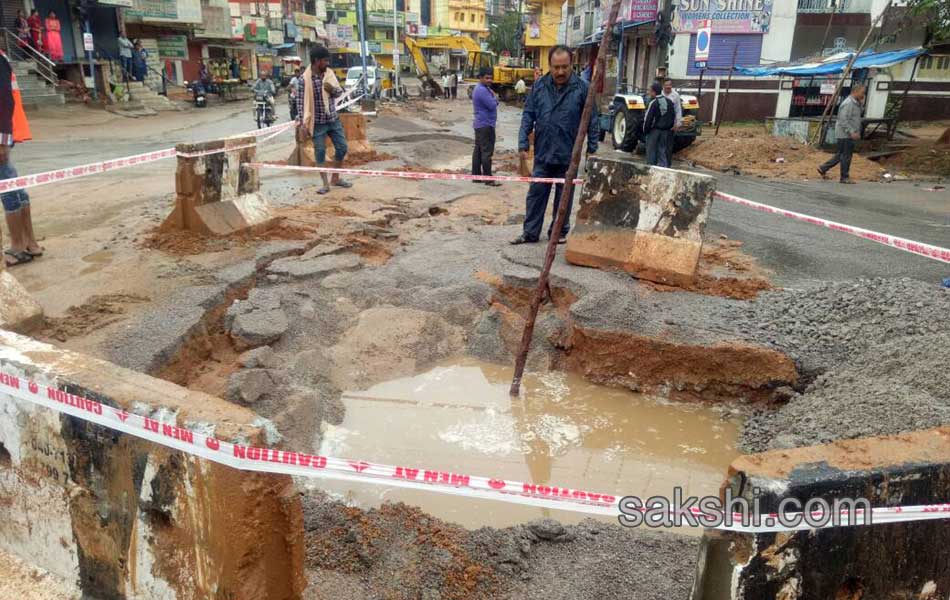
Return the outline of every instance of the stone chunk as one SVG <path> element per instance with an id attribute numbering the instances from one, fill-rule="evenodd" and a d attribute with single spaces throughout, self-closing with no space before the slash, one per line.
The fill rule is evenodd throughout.
<path id="1" fill-rule="evenodd" d="M 254 347 L 271 344 L 279 339 L 289 329 L 289 323 L 285 313 L 280 308 L 271 310 L 254 310 L 250 312 L 237 315 L 234 319 L 231 329 L 232 338 L 239 348 Z"/>
<path id="2" fill-rule="evenodd" d="M 650 167 L 624 159 L 608 157 L 591 157 L 587 177 L 582 193 L 576 223 L 567 243 L 566 260 L 570 263 L 604 269 L 621 269 L 639 278 L 672 285 L 686 285 L 694 278 L 702 247 L 702 238 L 716 182 L 712 177 L 670 169 Z"/>
<path id="3" fill-rule="evenodd" d="M 267 269 L 269 273 L 288 276 L 293 278 L 302 279 L 324 275 L 332 272 L 358 269 L 361 263 L 358 256 L 351 254 L 333 255 L 331 254 L 308 259 L 293 257 L 286 258 L 275 261 Z"/>
<path id="4" fill-rule="evenodd" d="M 273 349 L 269 346 L 261 346 L 247 351 L 241 354 L 238 358 L 238 362 L 241 367 L 250 369 L 259 368 L 276 368 L 278 365 L 278 361 Z"/>
<path id="5" fill-rule="evenodd" d="M 228 381 L 227 398 L 230 402 L 249 404 L 256 402 L 264 395 L 272 391 L 275 383 L 266 369 L 248 369 L 239 371 L 231 376 Z"/>

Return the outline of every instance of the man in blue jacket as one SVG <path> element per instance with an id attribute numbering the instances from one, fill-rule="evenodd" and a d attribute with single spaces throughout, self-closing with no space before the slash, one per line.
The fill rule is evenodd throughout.
<path id="1" fill-rule="evenodd" d="M 572 72 L 572 51 L 565 46 L 557 45 L 549 51 L 550 72 L 537 80 L 531 89 L 523 113 L 519 137 L 519 152 L 526 161 L 529 148 L 529 136 L 533 131 L 535 147 L 533 177 L 563 178 L 568 170 L 574 142 L 580 126 L 580 121 L 588 91 L 588 84 Z M 526 200 L 526 215 L 522 234 L 510 243 L 517 244 L 538 242 L 551 189 L 551 183 L 531 183 Z M 588 155 L 596 152 L 599 138 L 598 117 L 596 107 L 591 115 L 587 137 Z M 552 221 L 548 229 L 548 237 L 552 235 L 553 220 L 556 215 L 564 184 L 556 184 Z M 569 199 L 568 216 L 558 237 L 559 243 L 565 243 L 568 230 L 573 194 Z"/>

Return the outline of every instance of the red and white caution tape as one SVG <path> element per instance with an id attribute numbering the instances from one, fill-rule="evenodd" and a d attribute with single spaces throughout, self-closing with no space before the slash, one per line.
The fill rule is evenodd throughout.
<path id="1" fill-rule="evenodd" d="M 87 176 L 150 163 L 178 156 L 175 147 L 150 152 L 71 167 L 0 180 L 0 193 L 25 189 L 79 178 Z M 229 138 L 256 136 L 277 135 L 292 128 L 294 122 L 289 122 L 263 129 L 248 132 Z M 237 149 L 239 148 L 222 148 L 185 156 L 200 156 L 214 154 Z"/>
<path id="2" fill-rule="evenodd" d="M 232 443 L 218 439 L 211 435 L 179 426 L 175 423 L 136 414 L 49 386 L 39 384 L 18 374 L 0 371 L 0 393 L 183 452 L 240 470 L 383 485 L 468 497 L 614 517 L 620 514 L 617 496 L 577 488 L 535 484 L 435 469 L 377 464 L 368 461 L 340 458 Z M 950 518 L 950 504 L 872 508 L 873 524 Z M 741 514 L 733 513 L 736 524 L 715 527 L 732 531 L 759 532 L 814 529 L 806 524 L 792 528 L 780 525 L 741 526 Z M 867 525 L 865 511 L 858 511 L 853 525 Z M 699 518 L 704 514 L 698 507 L 687 511 Z M 823 513 L 810 513 L 818 517 Z"/>
<path id="3" fill-rule="evenodd" d="M 457 173 L 419 172 L 410 171 L 378 170 L 343 168 L 297 166 L 264 162 L 260 163 L 249 163 L 247 166 L 265 169 L 332 173 L 374 177 L 388 177 L 405 179 L 428 180 L 488 181 L 562 184 L 566 182 L 564 178 L 526 177 L 518 176 L 488 176 Z M 581 184 L 584 180 L 579 178 L 574 180 L 574 184 Z"/>
<path id="4" fill-rule="evenodd" d="M 713 196 L 721 200 L 755 209 L 760 211 L 783 216 L 846 233 L 881 244 L 946 263 L 950 263 L 950 249 L 935 246 L 865 229 L 766 205 L 722 192 L 716 191 Z"/>

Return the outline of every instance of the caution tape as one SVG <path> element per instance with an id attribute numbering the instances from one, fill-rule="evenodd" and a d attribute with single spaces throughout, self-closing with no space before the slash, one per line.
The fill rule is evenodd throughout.
<path id="1" fill-rule="evenodd" d="M 621 515 L 618 496 L 576 488 L 546 484 L 536 484 L 429 468 L 385 465 L 363 460 L 338 458 L 300 452 L 231 443 L 202 432 L 180 426 L 176 423 L 137 414 L 30 380 L 17 374 L 0 371 L 0 392 L 49 409 L 239 470 L 398 487 L 459 496 L 613 517 Z M 874 524 L 904 522 L 950 518 L 950 503 L 940 504 L 873 508 L 870 515 L 860 510 L 856 512 L 856 521 L 847 525 L 866 525 L 869 516 Z M 809 524 L 793 527 L 781 525 L 741 525 L 741 513 L 733 513 L 734 524 L 714 527 L 718 529 L 751 533 L 760 532 L 815 529 Z M 699 518 L 705 514 L 698 508 L 691 508 L 687 511 Z M 802 513 L 787 513 L 788 518 Z M 774 513 L 763 517 L 777 517 Z"/>
<path id="2" fill-rule="evenodd" d="M 459 173 L 419 172 L 411 171 L 377 170 L 346 168 L 297 166 L 266 162 L 259 162 L 257 163 L 247 163 L 249 167 L 265 169 L 332 173 L 374 177 L 388 177 L 404 179 L 429 180 L 486 181 L 562 184 L 567 180 L 563 178 L 532 177 L 514 176 L 490 176 Z M 577 178 L 573 180 L 575 184 L 582 184 L 585 180 Z"/>
<path id="3" fill-rule="evenodd" d="M 811 224 L 842 232 L 921 256 L 946 263 L 950 263 L 950 249 L 935 246 L 883 233 L 876 232 L 771 206 L 722 192 L 716 191 L 713 196 L 724 201 L 744 206 L 767 213 L 780 215 Z"/>
<path id="4" fill-rule="evenodd" d="M 61 182 L 101 173 L 150 163 L 178 156 L 175 147 L 150 152 L 71 167 L 0 180 L 0 193 L 8 192 L 36 187 L 42 185 Z M 294 126 L 294 122 L 289 122 L 263 129 L 255 130 L 234 136 L 230 136 L 228 139 L 253 136 L 257 137 L 282 133 Z M 200 153 L 185 155 L 188 156 L 202 156 L 230 151 L 238 148 L 221 148 Z"/>

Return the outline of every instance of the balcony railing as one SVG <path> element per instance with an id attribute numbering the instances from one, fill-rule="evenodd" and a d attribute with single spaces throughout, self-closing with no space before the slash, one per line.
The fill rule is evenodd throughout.
<path id="1" fill-rule="evenodd" d="M 803 13 L 829 13 L 834 12 L 839 13 L 850 12 L 853 3 L 852 0 L 798 0 L 798 12 Z"/>

